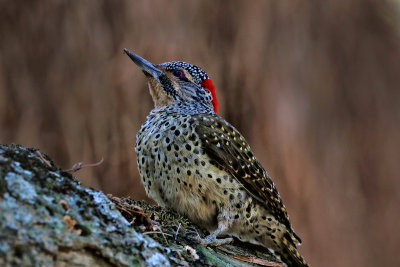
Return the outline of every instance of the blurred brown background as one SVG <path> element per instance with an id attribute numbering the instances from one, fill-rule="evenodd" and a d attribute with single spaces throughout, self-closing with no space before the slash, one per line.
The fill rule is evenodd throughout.
<path id="1" fill-rule="evenodd" d="M 92 163 L 104 158 L 104 163 L 99 167 L 83 169 L 75 174 L 84 184 L 116 195 L 144 199 L 145 193 L 139 180 L 134 149 L 135 135 L 152 106 L 144 76 L 121 50 L 126 47 L 155 63 L 176 60 L 183 60 L 203 67 L 212 77 L 219 96 L 220 114 L 238 128 L 245 136 L 265 168 L 269 170 L 283 197 L 296 231 L 304 239 L 301 251 L 313 266 L 398 266 L 400 259 L 399 210 L 400 160 L 400 11 L 399 1 L 341 0 L 313 1 L 0 1 L 0 142 L 21 144 L 37 148 L 53 157 L 57 164 L 67 169 L 77 162 Z"/>

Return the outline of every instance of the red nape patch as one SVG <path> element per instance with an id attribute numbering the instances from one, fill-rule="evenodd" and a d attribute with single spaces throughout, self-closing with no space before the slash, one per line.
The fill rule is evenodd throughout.
<path id="1" fill-rule="evenodd" d="M 218 109 L 218 104 L 216 95 L 215 88 L 213 84 L 211 79 L 206 79 L 201 82 L 201 85 L 207 90 L 211 92 L 212 98 L 212 102 L 214 109 L 215 113 L 217 113 Z"/>

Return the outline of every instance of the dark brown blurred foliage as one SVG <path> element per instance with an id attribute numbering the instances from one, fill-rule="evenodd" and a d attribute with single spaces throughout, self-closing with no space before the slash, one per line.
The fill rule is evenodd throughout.
<path id="1" fill-rule="evenodd" d="M 218 91 L 221 114 L 244 134 L 261 162 L 273 177 L 287 206 L 296 231 L 304 241 L 301 251 L 313 266 L 396 266 L 400 261 L 399 247 L 400 125 L 400 27 L 399 2 L 362 0 L 290 1 L 4 1 L 0 1 L 0 143 L 16 143 L 36 147 L 49 154 L 66 170 L 76 162 L 93 163 L 104 157 L 102 166 L 82 169 L 76 174 L 83 183 L 119 196 L 129 195 L 137 199 L 146 198 L 138 176 L 134 151 L 135 135 L 152 106 L 144 76 L 121 50 L 126 47 L 155 63 L 176 60 L 182 60 L 201 66 L 210 74 Z"/>

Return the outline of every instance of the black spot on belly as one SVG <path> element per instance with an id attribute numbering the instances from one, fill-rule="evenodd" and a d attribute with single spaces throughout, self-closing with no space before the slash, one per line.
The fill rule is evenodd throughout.
<path id="1" fill-rule="evenodd" d="M 249 213 L 250 213 L 251 209 L 251 204 L 249 203 L 246 208 L 246 212 Z"/>

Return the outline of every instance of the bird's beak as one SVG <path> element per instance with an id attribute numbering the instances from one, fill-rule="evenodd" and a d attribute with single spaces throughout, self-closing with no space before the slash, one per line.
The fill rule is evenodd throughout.
<path id="1" fill-rule="evenodd" d="M 128 50 L 124 48 L 123 50 L 139 68 L 147 75 L 149 75 L 155 79 L 160 83 L 159 76 L 163 74 L 163 72 L 157 68 L 151 63 L 137 55 Z"/>

